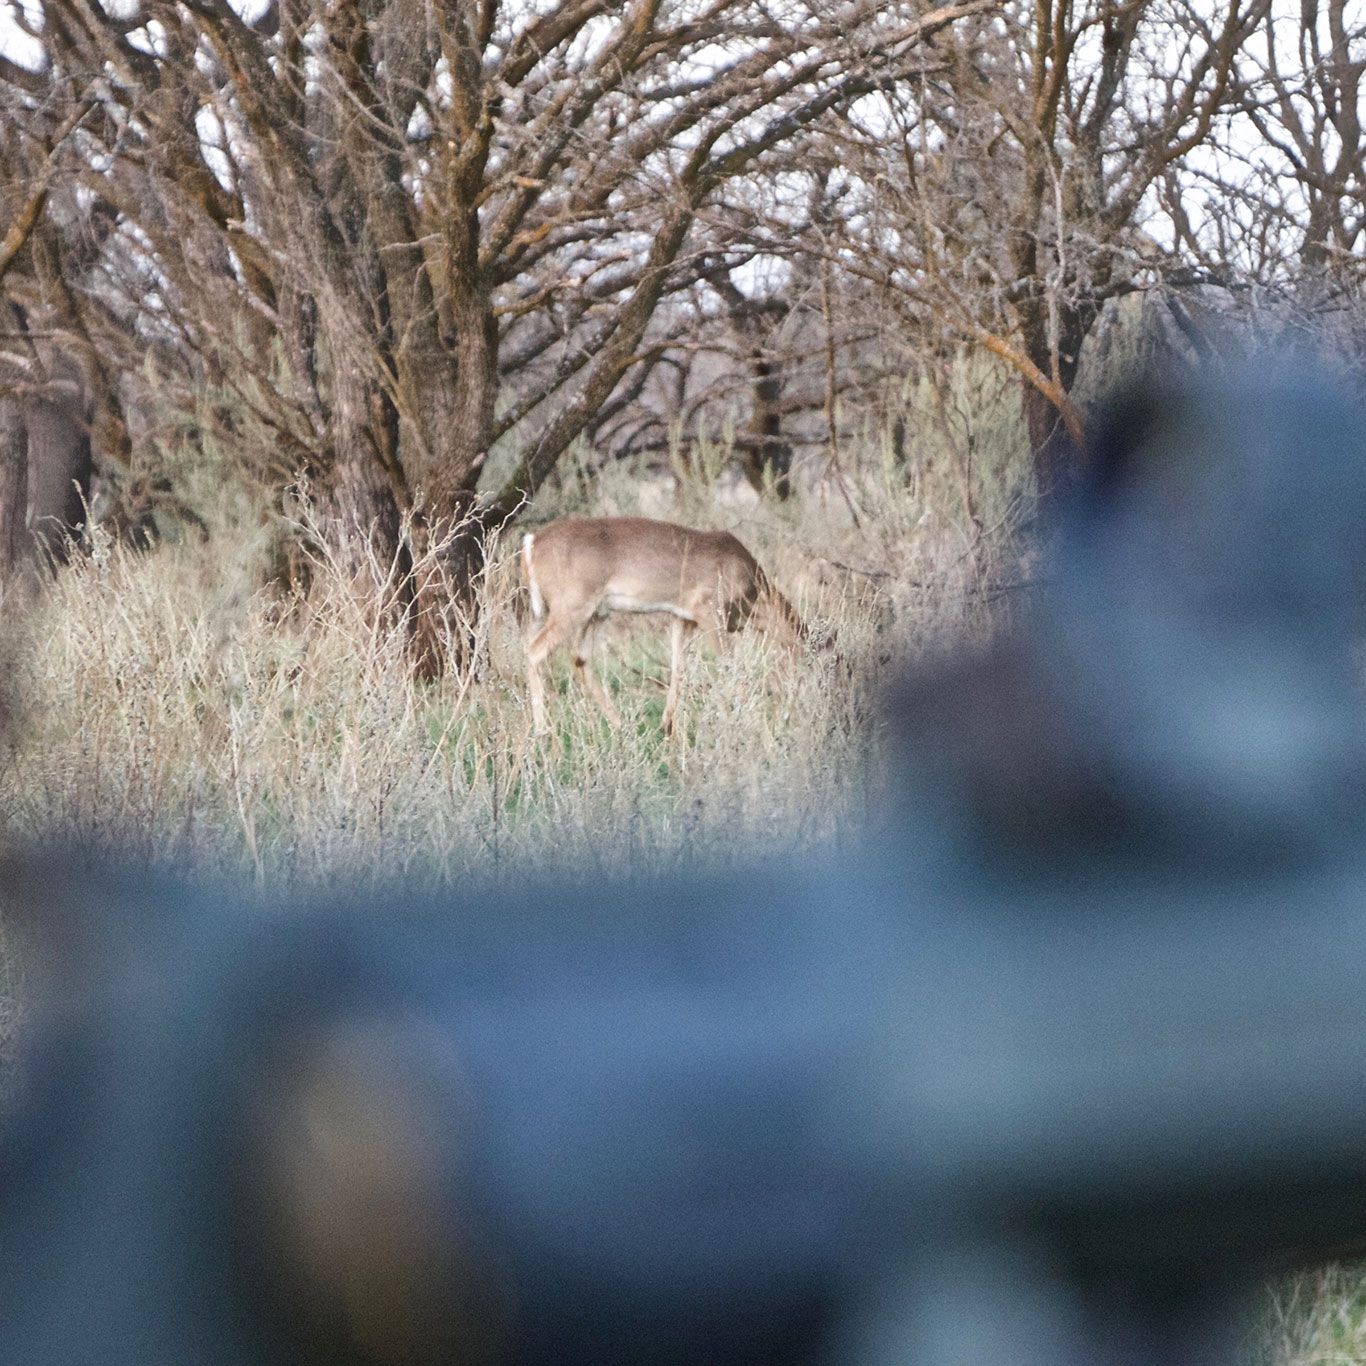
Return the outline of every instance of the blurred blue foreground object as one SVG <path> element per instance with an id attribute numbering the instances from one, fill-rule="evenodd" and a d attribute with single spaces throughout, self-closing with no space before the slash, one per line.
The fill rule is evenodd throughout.
<path id="1" fill-rule="evenodd" d="M 24 936 L 31 1020 L 0 1155 L 0 1362 L 39 1366 L 273 1366 L 288 1363 L 803 1363 L 1058 1366 L 1234 1360 L 1246 1295 L 1269 1271 L 1366 1247 L 1366 752 L 1358 662 L 1366 546 L 1366 437 L 1344 395 L 1306 369 L 1279 362 L 1148 389 L 1118 407 L 1102 430 L 1047 579 L 1015 627 L 984 652 L 929 665 L 891 700 L 886 730 L 900 776 L 884 822 L 859 845 L 775 867 L 595 887 L 564 877 L 419 901 L 400 890 L 354 904 L 256 905 L 232 894 L 35 857 L 8 869 L 4 909 Z"/>

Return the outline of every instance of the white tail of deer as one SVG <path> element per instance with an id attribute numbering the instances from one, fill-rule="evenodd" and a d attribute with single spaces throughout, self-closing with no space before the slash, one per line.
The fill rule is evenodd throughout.
<path id="1" fill-rule="evenodd" d="M 521 558 L 534 618 L 542 623 L 528 644 L 528 684 L 535 731 L 548 731 L 542 666 L 557 646 L 568 645 L 582 685 L 615 725 L 620 719 L 605 688 L 590 666 L 596 626 L 612 612 L 672 614 L 670 680 L 663 720 L 666 733 L 672 729 L 678 701 L 683 653 L 690 636 L 700 631 L 718 643 L 723 630 L 736 631 L 759 609 L 793 643 L 806 638 L 808 631 L 792 604 L 777 590 L 747 548 L 731 533 L 701 531 L 671 523 L 641 518 L 564 518 L 523 539 Z"/>

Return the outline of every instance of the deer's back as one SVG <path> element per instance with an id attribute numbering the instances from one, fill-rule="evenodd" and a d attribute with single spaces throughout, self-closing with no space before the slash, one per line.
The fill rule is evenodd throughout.
<path id="1" fill-rule="evenodd" d="M 752 592 L 759 578 L 758 564 L 739 540 L 728 532 L 699 530 L 668 522 L 638 517 L 561 518 L 534 534 L 532 565 L 540 591 L 551 603 L 559 596 L 611 596 L 673 602 L 690 590 L 717 588 L 724 597 Z"/>

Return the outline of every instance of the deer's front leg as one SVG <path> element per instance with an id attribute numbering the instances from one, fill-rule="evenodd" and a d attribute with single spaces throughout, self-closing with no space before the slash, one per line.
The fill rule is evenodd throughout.
<path id="1" fill-rule="evenodd" d="M 662 729 L 667 736 L 672 734 L 680 690 L 685 649 L 690 635 L 696 628 L 696 623 L 676 616 L 671 623 L 671 643 L 670 680 L 666 703 L 662 719 Z"/>

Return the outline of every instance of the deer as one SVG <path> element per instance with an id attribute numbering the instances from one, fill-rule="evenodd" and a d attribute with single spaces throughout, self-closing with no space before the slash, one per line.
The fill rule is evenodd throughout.
<path id="1" fill-rule="evenodd" d="M 597 627 L 613 612 L 671 614 L 669 686 L 661 726 L 671 735 L 678 706 L 684 651 L 691 639 L 698 634 L 715 647 L 727 632 L 736 632 L 763 607 L 767 625 L 791 647 L 809 639 L 809 630 L 790 601 L 777 589 L 748 549 L 731 532 L 698 530 L 670 522 L 636 517 L 559 518 L 521 541 L 521 567 L 529 593 L 533 620 L 541 623 L 527 646 L 527 676 L 534 732 L 548 733 L 542 667 L 558 646 L 569 646 L 580 683 L 615 727 L 621 719 L 607 691 L 590 666 Z"/>

